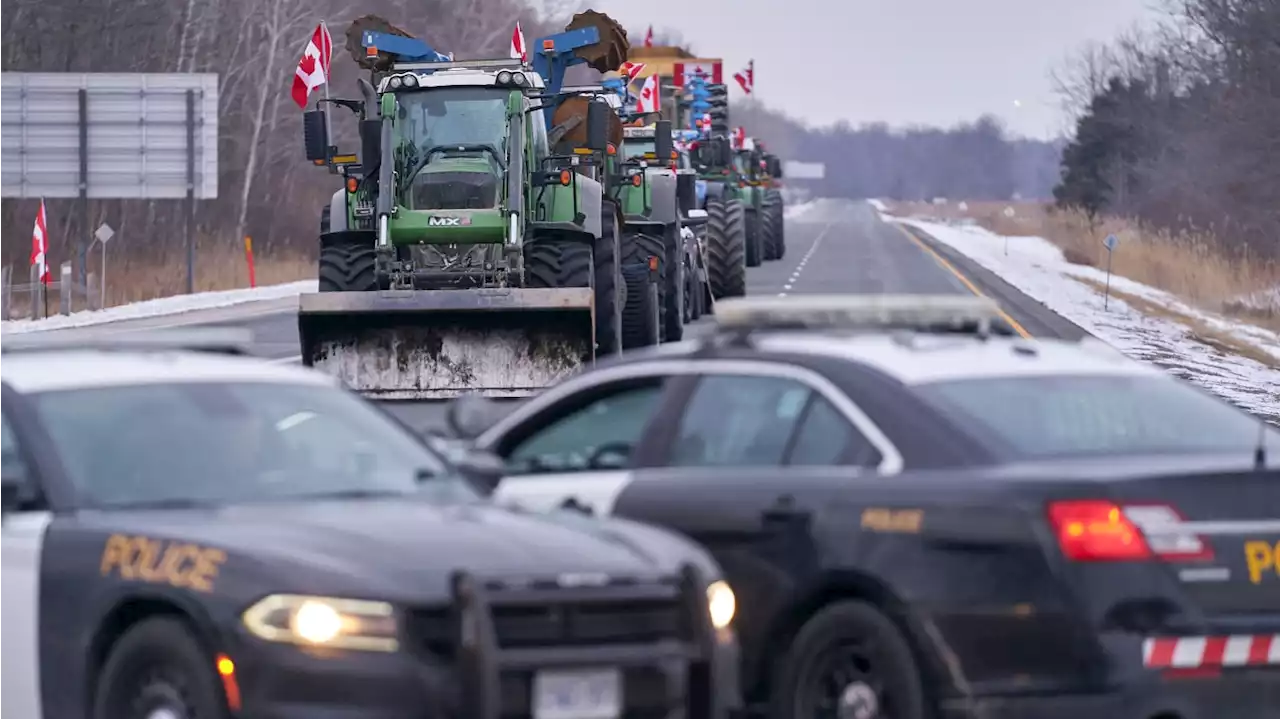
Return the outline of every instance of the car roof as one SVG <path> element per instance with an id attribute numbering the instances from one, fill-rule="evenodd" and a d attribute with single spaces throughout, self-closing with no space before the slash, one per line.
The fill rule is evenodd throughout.
<path id="1" fill-rule="evenodd" d="M 324 374 L 294 365 L 274 363 L 258 358 L 182 350 L 130 351 L 91 349 L 58 349 L 7 353 L 3 356 L 3 382 L 14 389 L 24 393 L 95 388 L 113 386 L 199 382 L 229 383 L 234 382 L 263 382 L 318 386 L 337 386 L 336 380 Z"/>
<path id="2" fill-rule="evenodd" d="M 769 330 L 751 332 L 748 346 L 766 355 L 802 355 L 848 360 L 870 367 L 907 385 L 949 381 L 1031 377 L 1076 376 L 1139 376 L 1169 378 L 1159 368 L 1132 360 L 1113 348 L 1093 339 L 1078 342 L 998 336 L 981 337 L 957 335 L 896 332 L 857 333 L 822 330 Z M 707 345 L 705 339 L 665 345 L 632 355 L 629 359 L 639 362 L 690 355 Z"/>

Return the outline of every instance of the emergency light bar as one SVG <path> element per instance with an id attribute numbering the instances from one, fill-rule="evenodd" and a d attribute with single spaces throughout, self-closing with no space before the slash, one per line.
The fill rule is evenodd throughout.
<path id="1" fill-rule="evenodd" d="M 988 334 L 1005 330 L 1002 313 L 997 303 L 987 297 L 939 295 L 810 295 L 791 297 L 761 297 L 727 298 L 716 303 L 714 317 L 719 328 L 727 330 L 744 330 L 778 328 L 935 331 L 949 329 Z"/>
<path id="2" fill-rule="evenodd" d="M 55 351 L 185 351 L 233 355 L 248 355 L 253 342 L 253 331 L 243 328 L 201 328 L 176 330 L 168 329 L 140 330 L 98 336 L 78 334 L 68 335 L 55 332 L 7 333 L 0 337 L 0 353 Z"/>

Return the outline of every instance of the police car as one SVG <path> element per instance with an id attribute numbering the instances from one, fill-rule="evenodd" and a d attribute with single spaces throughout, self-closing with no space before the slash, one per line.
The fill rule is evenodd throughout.
<path id="1" fill-rule="evenodd" d="M 509 471 L 493 492 L 501 502 L 626 517 L 676 529 L 712 550 L 738 595 L 744 695 L 772 717 L 983 717 L 1194 719 L 1274 717 L 1280 705 L 1280 451 L 1275 429 L 1154 367 L 1134 362 L 1098 342 L 1028 341 L 1002 327 L 998 306 L 977 297 L 802 297 L 726 299 L 716 305 L 717 330 L 699 341 L 668 345 L 597 366 L 502 414 L 490 427 L 474 421 L 484 400 L 460 399 L 454 429 L 505 459 Z"/>
<path id="2" fill-rule="evenodd" d="M 737 704 L 733 593 L 706 552 L 672 533 L 623 520 L 603 521 L 502 510 L 480 499 L 470 483 L 485 473 L 482 461 L 452 467 L 396 421 L 318 373 L 225 354 L 237 341 L 202 337 L 114 337 L 110 345 L 59 346 L 59 342 L 6 336 L 3 343 L 3 715 L 17 718 L 176 719 L 242 716 L 282 718 L 357 717 L 364 719 L 642 717 L 679 715 L 722 717 Z"/>

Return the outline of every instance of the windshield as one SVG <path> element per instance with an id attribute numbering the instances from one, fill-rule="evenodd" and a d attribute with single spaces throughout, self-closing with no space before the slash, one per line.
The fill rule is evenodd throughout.
<path id="1" fill-rule="evenodd" d="M 920 395 L 965 426 L 974 430 L 1023 459 L 1116 455 L 1237 452 L 1250 457 L 1258 443 L 1263 425 L 1258 419 L 1181 382 L 1164 377 L 1102 376 L 1064 376 L 947 381 L 918 386 Z M 1280 432 L 1269 428 L 1267 434 L 1268 445 L 1280 438 Z"/>
<path id="2" fill-rule="evenodd" d="M 508 132 L 507 105 L 509 90 L 485 87 L 449 87 L 397 94 L 397 117 L 394 126 L 394 142 L 397 168 L 406 184 L 427 164 L 452 156 L 466 156 L 486 159 L 495 165 L 505 163 Z"/>
<path id="3" fill-rule="evenodd" d="M 630 159 L 635 157 L 639 157 L 647 153 L 653 153 L 657 150 L 654 139 L 626 139 L 623 143 L 623 155 L 624 159 Z"/>
<path id="4" fill-rule="evenodd" d="M 335 387 L 284 384 L 202 382 L 121 386 L 48 392 L 35 395 L 35 408 L 85 505 L 108 507 L 172 503 L 223 504 L 342 495 L 420 495 L 443 503 L 477 498 L 472 489 L 404 427 L 358 397 Z"/>

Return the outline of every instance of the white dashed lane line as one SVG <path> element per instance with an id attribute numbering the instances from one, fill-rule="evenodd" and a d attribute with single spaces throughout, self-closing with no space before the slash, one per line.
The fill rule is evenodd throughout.
<path id="1" fill-rule="evenodd" d="M 797 283 L 807 264 L 821 244 L 832 226 L 828 224 L 820 233 L 808 250 L 797 265 L 792 273 L 784 284 L 783 291 L 778 293 L 778 296 L 785 297 L 793 288 Z"/>

